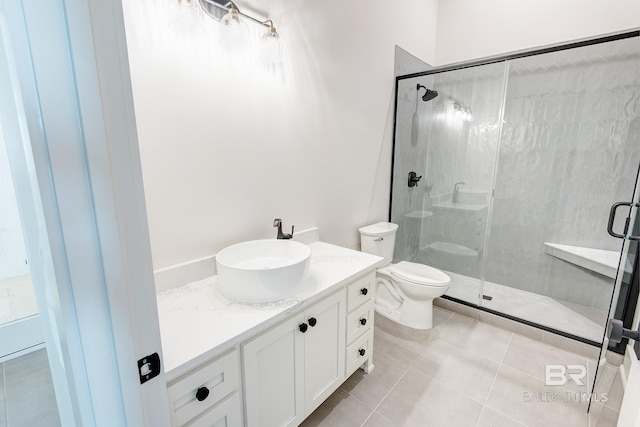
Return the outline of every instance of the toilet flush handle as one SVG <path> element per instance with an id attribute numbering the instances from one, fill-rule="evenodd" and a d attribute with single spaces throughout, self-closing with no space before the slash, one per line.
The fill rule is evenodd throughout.
<path id="1" fill-rule="evenodd" d="M 379 242 L 384 240 L 383 237 L 377 237 L 379 238 L 375 238 L 373 241 L 375 242 Z"/>

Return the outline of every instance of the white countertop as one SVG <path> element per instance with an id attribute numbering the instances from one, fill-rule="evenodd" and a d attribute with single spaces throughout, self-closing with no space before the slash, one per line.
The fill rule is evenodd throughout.
<path id="1" fill-rule="evenodd" d="M 272 303 L 252 304 L 234 302 L 230 301 L 220 294 L 217 288 L 217 276 L 213 276 L 157 294 L 157 298 L 165 373 L 168 382 L 185 373 L 228 348 L 243 341 L 262 330 L 283 320 L 290 314 L 317 301 L 348 281 L 375 269 L 382 259 L 376 256 L 321 242 L 311 243 L 310 273 L 307 286 L 302 292 L 293 297 Z"/>

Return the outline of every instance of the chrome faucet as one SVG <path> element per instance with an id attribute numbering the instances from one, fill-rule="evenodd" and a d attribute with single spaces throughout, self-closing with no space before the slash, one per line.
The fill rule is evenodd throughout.
<path id="1" fill-rule="evenodd" d="M 454 187 L 452 201 L 453 203 L 457 203 L 459 194 L 459 188 L 461 185 L 465 185 L 465 182 L 458 182 L 454 184 Z"/>
<path id="2" fill-rule="evenodd" d="M 273 226 L 278 228 L 277 239 L 290 239 L 293 237 L 294 231 L 294 226 L 291 227 L 291 234 L 283 233 L 282 228 L 282 220 L 278 218 L 277 217 L 274 221 Z"/>

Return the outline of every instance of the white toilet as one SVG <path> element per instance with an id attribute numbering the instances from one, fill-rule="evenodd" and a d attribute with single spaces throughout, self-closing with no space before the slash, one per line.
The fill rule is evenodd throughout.
<path id="1" fill-rule="evenodd" d="M 376 312 L 400 324 L 417 329 L 431 329 L 433 325 L 433 299 L 442 295 L 447 291 L 451 278 L 441 271 L 425 265 L 404 261 L 392 264 L 397 224 L 382 222 L 360 228 L 362 251 L 384 257 L 384 264 L 376 270 L 375 303 Z"/>

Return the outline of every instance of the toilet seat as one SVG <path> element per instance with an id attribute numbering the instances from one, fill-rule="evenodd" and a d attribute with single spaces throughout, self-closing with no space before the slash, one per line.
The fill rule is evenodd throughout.
<path id="1" fill-rule="evenodd" d="M 393 264 L 388 268 L 391 275 L 405 281 L 416 285 L 436 287 L 446 287 L 450 282 L 450 277 L 439 270 L 423 264 L 414 263 L 406 261 L 402 261 L 396 264 Z"/>

